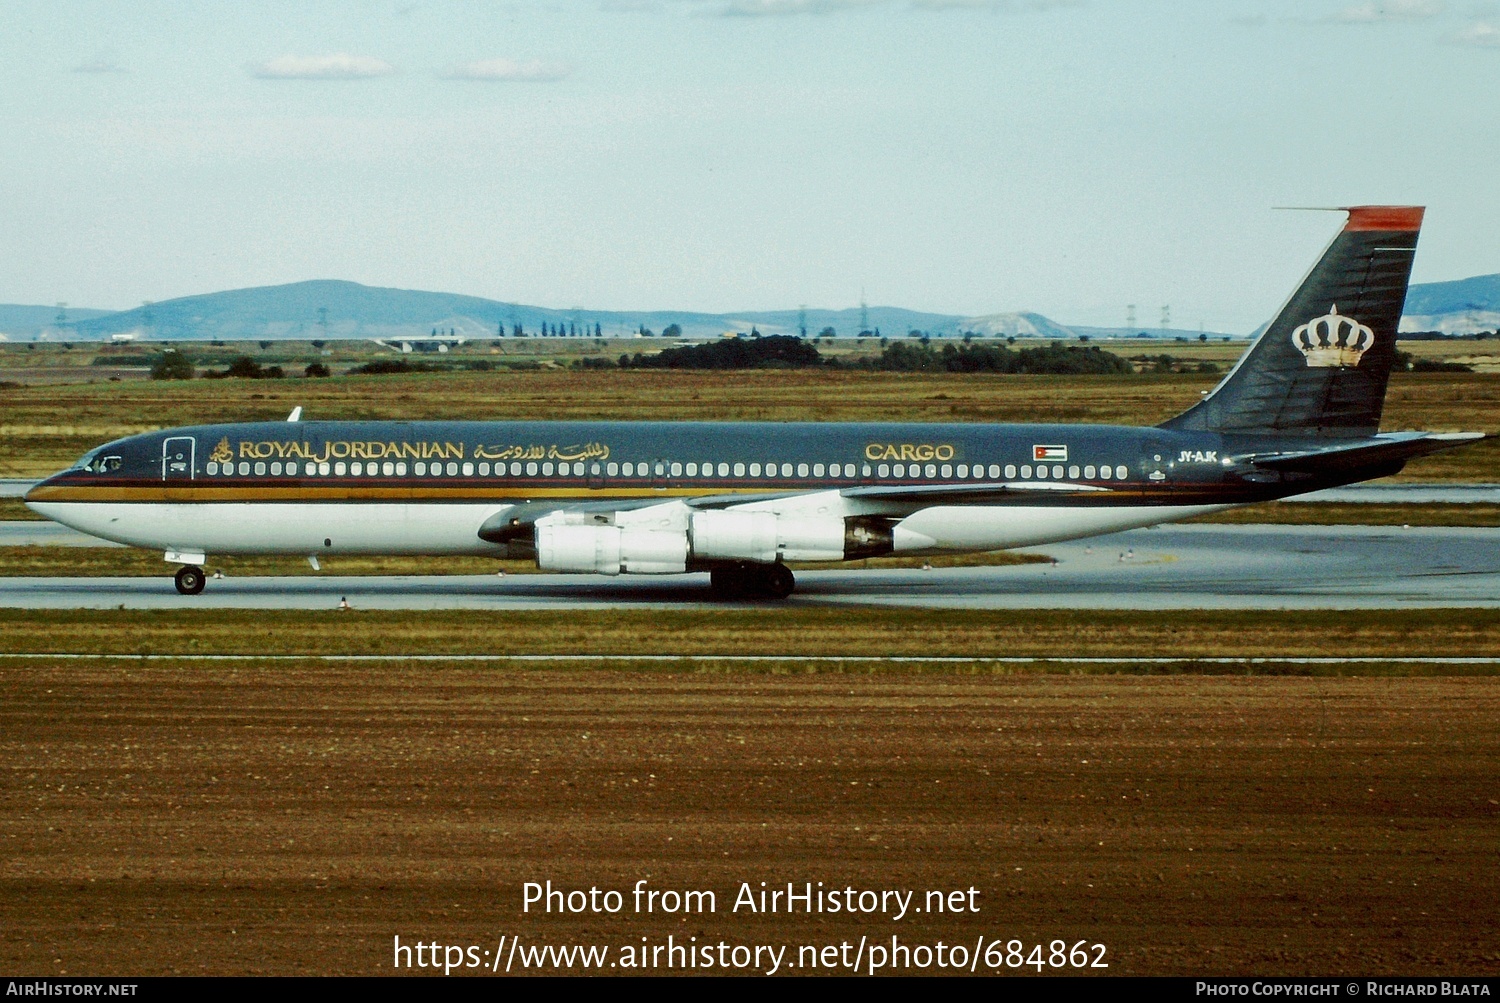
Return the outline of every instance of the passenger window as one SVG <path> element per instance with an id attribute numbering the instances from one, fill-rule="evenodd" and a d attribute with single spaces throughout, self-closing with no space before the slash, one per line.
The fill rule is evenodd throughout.
<path id="1" fill-rule="evenodd" d="M 458 470 L 458 465 L 454 462 L 451 461 L 446 464 L 445 472 L 448 477 L 457 476 Z"/>
<path id="2" fill-rule="evenodd" d="M 327 476 L 330 472 L 330 464 L 326 461 L 320 461 L 317 466 L 317 471 L 320 476 Z"/>
<path id="3" fill-rule="evenodd" d="M 1080 467 L 1073 465 L 1068 468 L 1068 477 L 1071 479 L 1077 479 L 1080 475 Z"/>
<path id="4" fill-rule="evenodd" d="M 992 464 L 988 466 L 990 479 L 997 479 L 1000 474 L 1000 467 L 996 464 Z"/>
<path id="5" fill-rule="evenodd" d="M 417 476 L 425 476 L 427 468 L 427 463 L 419 461 L 414 464 L 414 471 Z"/>
<path id="6" fill-rule="evenodd" d="M 1096 468 L 1092 465 L 1088 465 L 1084 467 L 1083 476 L 1087 479 L 1094 479 L 1096 472 Z"/>
<path id="7" fill-rule="evenodd" d="M 926 477 L 930 479 L 937 477 L 937 466 L 934 464 L 926 464 L 924 472 Z"/>
<path id="8" fill-rule="evenodd" d="M 868 464 L 864 464 L 862 467 L 862 476 L 867 478 L 872 476 L 872 467 Z"/>
<path id="9" fill-rule="evenodd" d="M 855 477 L 855 464 L 844 464 L 844 476 L 851 479 Z M 868 466 L 866 466 L 866 475 L 868 475 Z"/>
<path id="10" fill-rule="evenodd" d="M 797 464 L 796 472 L 798 477 L 806 478 L 809 474 L 809 466 L 805 463 Z M 783 464 L 783 471 L 785 472 L 787 466 Z"/>
<path id="11" fill-rule="evenodd" d="M 266 464 L 263 462 L 257 462 L 254 466 L 254 471 L 257 476 L 263 476 L 266 472 Z"/>
<path id="12" fill-rule="evenodd" d="M 538 472 L 538 464 L 533 461 L 527 463 L 525 468 L 527 477 L 535 477 Z"/>
<path id="13" fill-rule="evenodd" d="M 1099 475 L 1101 479 L 1110 479 L 1112 475 L 1112 468 L 1108 466 L 1102 466 L 1099 470 Z"/>
<path id="14" fill-rule="evenodd" d="M 618 475 L 619 465 L 615 462 L 609 462 L 606 466 L 606 471 L 607 475 L 612 477 Z"/>
<path id="15" fill-rule="evenodd" d="M 682 464 L 678 462 L 672 462 L 670 465 L 670 476 L 675 478 L 681 476 L 683 472 Z"/>
<path id="16" fill-rule="evenodd" d="M 1060 465 L 1055 465 L 1051 468 L 1052 476 L 1053 478 L 1060 479 L 1064 476 L 1064 468 Z"/>
<path id="17" fill-rule="evenodd" d="M 543 476 L 552 476 L 554 472 L 554 464 L 550 461 L 548 461 L 543 464 L 541 469 Z"/>
<path id="18" fill-rule="evenodd" d="M 692 477 L 697 475 L 698 469 L 698 464 L 695 462 L 690 462 L 686 464 L 685 472 L 687 476 Z"/>
<path id="19" fill-rule="evenodd" d="M 941 477 L 948 478 L 954 475 L 952 466 L 948 464 L 944 464 L 941 469 Z"/>
<path id="20" fill-rule="evenodd" d="M 212 475 L 217 474 L 219 469 L 218 463 L 210 460 L 206 465 L 205 469 L 207 474 Z M 88 467 L 84 467 L 84 469 L 91 469 Z"/>
<path id="21" fill-rule="evenodd" d="M 753 477 L 758 477 L 761 473 L 761 465 L 758 463 L 751 463 L 749 466 L 749 475 Z M 742 465 L 740 464 L 736 464 L 736 472 L 739 472 Z"/>
<path id="22" fill-rule="evenodd" d="M 282 463 L 278 461 L 270 464 L 270 473 L 273 475 L 277 475 L 281 474 L 282 468 Z"/>
<path id="23" fill-rule="evenodd" d="M 622 470 L 624 476 L 629 477 L 634 475 L 634 465 L 630 461 L 623 464 Z"/>
<path id="24" fill-rule="evenodd" d="M 893 470 L 893 475 L 898 478 L 904 477 L 906 472 L 905 465 L 899 463 L 894 465 Z"/>
<path id="25" fill-rule="evenodd" d="M 462 466 L 462 472 L 464 477 L 472 477 L 474 473 L 474 465 L 470 462 L 465 462 Z"/>
<path id="26" fill-rule="evenodd" d="M 824 476 L 825 466 L 821 462 L 813 466 L 812 471 L 814 477 L 821 478 Z"/>
<path id="27" fill-rule="evenodd" d="M 726 462 L 720 462 L 717 466 L 717 475 L 720 477 L 726 477 L 729 473 L 729 464 Z"/>
<path id="28" fill-rule="evenodd" d="M 358 462 L 350 464 L 350 474 L 357 477 L 363 473 L 363 464 Z"/>
<path id="29" fill-rule="evenodd" d="M 487 462 L 481 462 L 478 467 L 478 471 L 481 476 L 487 476 L 490 472 L 490 464 Z"/>
<path id="30" fill-rule="evenodd" d="M 602 471 L 602 464 L 593 461 L 590 472 L 592 476 L 597 477 L 601 475 Z"/>
<path id="31" fill-rule="evenodd" d="M 706 462 L 701 465 L 701 475 L 705 478 L 712 477 L 714 472 L 714 464 L 711 462 Z"/>
<path id="32" fill-rule="evenodd" d="M 890 472 L 890 465 L 883 463 L 877 467 L 877 473 L 880 478 L 885 478 L 889 476 Z"/>
<path id="33" fill-rule="evenodd" d="M 519 477 L 522 472 L 522 464 L 519 462 L 511 462 L 509 470 L 512 477 Z"/>
<path id="34" fill-rule="evenodd" d="M 791 477 L 793 474 L 793 466 L 789 463 L 783 463 L 781 466 L 781 475 L 784 477 Z"/>
<path id="35" fill-rule="evenodd" d="M 1004 469 L 1004 475 L 1007 480 L 1014 479 L 1017 474 L 1017 469 L 1015 465 L 1006 465 Z"/>
<path id="36" fill-rule="evenodd" d="M 744 463 L 735 463 L 733 469 L 735 477 L 743 477 L 747 471 Z M 758 464 L 756 464 L 751 471 L 751 476 L 758 475 L 759 471 Z"/>
<path id="37" fill-rule="evenodd" d="M 407 464 L 403 461 L 398 461 L 395 465 L 395 474 L 398 476 L 405 476 L 407 473 Z"/>
<path id="38" fill-rule="evenodd" d="M 1123 465 L 1117 465 L 1115 468 L 1115 475 L 1117 479 L 1127 479 L 1127 467 Z"/>
<path id="39" fill-rule="evenodd" d="M 1046 478 L 1048 475 L 1048 469 L 1046 465 L 1038 464 L 1035 470 L 1037 478 Z"/>
<path id="40" fill-rule="evenodd" d="M 1020 469 L 1021 477 L 1024 479 L 1031 479 L 1033 472 L 1031 465 L 1022 465 Z"/>

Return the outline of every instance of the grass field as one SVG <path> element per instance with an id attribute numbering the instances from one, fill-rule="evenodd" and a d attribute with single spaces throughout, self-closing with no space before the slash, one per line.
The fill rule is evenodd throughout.
<path id="1" fill-rule="evenodd" d="M 39 477 L 55 472 L 101 442 L 149 429 L 219 421 L 282 420 L 294 406 L 303 405 L 305 419 L 548 419 L 995 422 L 1086 422 L 1153 424 L 1186 408 L 1217 381 L 1214 375 L 1153 374 L 1113 377 L 1073 377 L 813 371 L 692 372 L 539 370 L 343 377 L 320 380 L 53 383 L 7 388 L 0 411 L 0 477 Z M 1500 374 L 1406 374 L 1392 377 L 1384 428 L 1500 432 Z M 1500 479 L 1500 440 L 1494 439 L 1412 463 L 1399 477 L 1410 481 L 1480 481 Z"/>
<path id="2" fill-rule="evenodd" d="M 1500 652 L 1500 610 L 1079 612 L 1073 611 L 753 610 L 653 611 L 649 618 L 630 611 L 512 611 L 487 616 L 468 611 L 184 611 L 0 611 L 0 635 L 7 653 L 228 654 L 275 655 L 621 654 L 1122 657 L 1225 658 L 1351 656 L 1493 656 Z M 1400 675 L 1492 673 L 1492 669 L 1423 666 L 1388 669 Z M 1349 668 L 1304 666 L 1261 671 L 1346 674 Z M 1252 671 L 1199 665 L 1193 671 Z M 779 671 L 803 671 L 790 662 Z M 757 672 L 752 665 L 725 668 Z"/>

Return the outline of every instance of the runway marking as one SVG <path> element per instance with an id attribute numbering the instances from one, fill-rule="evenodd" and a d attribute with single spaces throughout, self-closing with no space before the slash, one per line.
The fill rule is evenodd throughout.
<path id="1" fill-rule="evenodd" d="M 646 662 L 688 663 L 703 662 L 793 662 L 958 664 L 1107 664 L 1160 665 L 1190 663 L 1237 665 L 1248 664 L 1347 665 L 1380 664 L 1447 665 L 1500 665 L 1500 656 L 1170 656 L 881 656 L 841 655 L 591 654 L 274 654 L 210 654 L 0 653 L 0 659 L 40 660 L 44 659 L 154 661 L 195 660 L 199 661 L 446 662 Z"/>

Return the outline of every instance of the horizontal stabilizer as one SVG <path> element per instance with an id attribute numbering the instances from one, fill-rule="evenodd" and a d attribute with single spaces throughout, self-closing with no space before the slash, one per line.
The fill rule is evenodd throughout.
<path id="1" fill-rule="evenodd" d="M 1403 461 L 1467 444 L 1484 437 L 1484 433 L 1466 432 L 1462 433 L 1393 433 L 1355 442 L 1331 445 L 1326 448 L 1242 455 L 1232 458 L 1233 462 L 1250 464 L 1260 469 L 1309 473 L 1332 473 Z"/>

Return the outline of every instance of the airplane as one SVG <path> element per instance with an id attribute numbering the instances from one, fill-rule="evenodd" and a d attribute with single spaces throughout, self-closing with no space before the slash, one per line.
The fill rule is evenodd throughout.
<path id="1" fill-rule="evenodd" d="M 25 504 L 44 517 L 106 540 L 163 551 L 183 595 L 202 592 L 208 553 L 301 555 L 318 569 L 321 556 L 356 554 L 471 555 L 530 559 L 552 572 L 664 575 L 708 571 L 714 595 L 783 600 L 796 588 L 789 562 L 845 561 L 884 555 L 933 555 L 1031 546 L 1155 524 L 1394 474 L 1410 459 L 1482 439 L 1482 434 L 1378 431 L 1423 207 L 1358 206 L 1295 292 L 1216 388 L 1182 413 L 1153 427 L 1065 424 L 448 421 L 303 421 L 297 408 L 287 421 L 203 425 L 140 434 L 102 445 L 26 493 Z"/>

